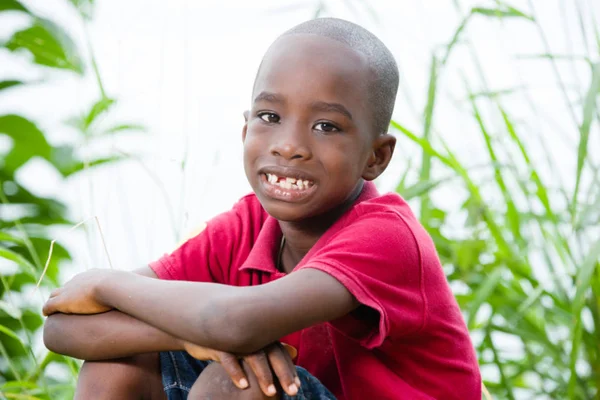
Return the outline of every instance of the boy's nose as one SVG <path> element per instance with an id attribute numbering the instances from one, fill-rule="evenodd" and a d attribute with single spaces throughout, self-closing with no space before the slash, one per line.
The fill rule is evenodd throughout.
<path id="1" fill-rule="evenodd" d="M 272 146 L 271 150 L 271 154 L 275 156 L 280 156 L 284 158 L 289 160 L 300 159 L 310 159 L 310 151 L 304 146 L 300 147 L 287 143 L 288 144 L 276 145 Z"/>
<path id="2" fill-rule="evenodd" d="M 308 145 L 299 141 L 298 138 L 293 138 L 294 135 L 287 135 L 286 137 L 282 138 L 276 142 L 271 145 L 270 151 L 272 155 L 282 157 L 288 160 L 302 159 L 306 160 L 311 158 L 312 154 Z"/>

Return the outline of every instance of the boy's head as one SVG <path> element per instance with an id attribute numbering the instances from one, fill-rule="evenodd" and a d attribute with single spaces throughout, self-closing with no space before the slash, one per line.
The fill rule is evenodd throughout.
<path id="1" fill-rule="evenodd" d="M 393 153 L 395 139 L 387 133 L 398 86 L 398 69 L 393 57 L 381 41 L 362 27 L 346 21 L 328 18 L 309 21 L 292 28 L 277 39 L 265 54 L 254 84 L 251 109 L 246 114 L 246 123 L 243 129 L 245 170 L 250 183 L 265 209 L 276 218 L 285 221 L 298 221 L 325 213 L 345 203 L 354 197 L 361 188 L 363 179 L 372 181 L 385 170 Z"/>

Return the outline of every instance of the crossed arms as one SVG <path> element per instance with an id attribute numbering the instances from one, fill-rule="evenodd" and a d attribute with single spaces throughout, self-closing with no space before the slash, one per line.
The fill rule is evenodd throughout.
<path id="1" fill-rule="evenodd" d="M 349 291 L 336 279 L 324 272 L 309 268 L 297 271 L 275 281 L 260 286 L 238 287 L 209 283 L 158 280 L 149 267 L 135 273 L 111 270 L 91 270 L 78 275 L 62 287 L 54 291 L 42 311 L 49 316 L 44 329 L 44 340 L 47 347 L 55 352 L 87 360 L 111 359 L 149 352 L 184 349 L 185 342 L 234 354 L 248 354 L 261 349 L 288 334 L 319 323 L 336 319 L 349 313 L 359 304 Z"/>

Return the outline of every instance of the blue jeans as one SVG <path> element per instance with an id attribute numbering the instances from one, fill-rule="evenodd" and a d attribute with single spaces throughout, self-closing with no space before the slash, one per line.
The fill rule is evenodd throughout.
<path id="1" fill-rule="evenodd" d="M 164 352 L 160 353 L 160 361 L 163 386 L 169 400 L 186 400 L 193 384 L 209 362 L 196 360 L 187 353 L 183 351 L 177 351 L 173 352 Z M 335 398 L 320 381 L 309 373 L 303 367 L 296 367 L 298 375 L 301 381 L 301 386 L 297 395 L 292 397 L 284 393 L 281 398 L 284 400 L 335 400 Z"/>

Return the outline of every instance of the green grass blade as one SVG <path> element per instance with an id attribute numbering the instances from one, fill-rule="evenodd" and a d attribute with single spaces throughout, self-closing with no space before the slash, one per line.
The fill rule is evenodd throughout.
<path id="1" fill-rule="evenodd" d="M 471 9 L 471 13 L 483 15 L 488 17 L 505 18 L 513 18 L 515 17 L 520 18 L 524 18 L 533 21 L 534 19 L 533 17 L 524 13 L 513 7 L 498 8 L 475 7 Z"/>
<path id="2" fill-rule="evenodd" d="M 500 163 L 493 144 L 492 139 L 486 127 L 476 102 L 473 97 L 471 92 L 467 84 L 467 89 L 470 95 L 472 109 L 476 120 L 485 142 L 494 170 L 495 180 L 505 201 L 507 209 L 506 210 L 508 224 L 514 236 L 518 241 L 522 242 L 522 238 L 520 230 L 520 214 L 514 202 L 512 194 L 510 193 L 501 171 Z"/>
<path id="3" fill-rule="evenodd" d="M 584 260 L 579 268 L 575 284 L 576 288 L 575 296 L 573 302 L 573 314 L 574 318 L 578 318 L 584 305 L 586 293 L 589 291 L 593 274 L 600 261 L 600 239 L 593 244 L 589 253 Z"/>
<path id="4" fill-rule="evenodd" d="M 427 101 L 424 112 L 424 117 L 423 140 L 429 141 L 431 136 L 431 130 L 437 90 L 438 64 L 437 58 L 433 55 L 431 62 L 429 80 Z M 421 167 L 419 177 L 419 181 L 423 182 L 427 182 L 430 180 L 431 168 L 431 155 L 424 149 L 422 149 L 422 156 Z M 423 225 L 428 226 L 428 222 L 431 210 L 429 196 L 422 196 L 420 206 L 420 220 Z"/>
<path id="5" fill-rule="evenodd" d="M 477 312 L 483 303 L 487 301 L 502 279 L 502 268 L 496 268 L 491 274 L 487 276 L 485 280 L 474 294 L 473 299 L 469 304 L 467 325 L 469 329 L 473 329 Z"/>
<path id="6" fill-rule="evenodd" d="M 581 182 L 581 176 L 587 155 L 587 149 L 591 124 L 593 119 L 596 105 L 596 99 L 600 91 L 600 62 L 593 65 L 591 83 L 585 99 L 583 111 L 583 120 L 580 129 L 580 139 L 578 148 L 577 161 L 576 181 L 571 204 L 571 213 L 574 218 L 577 208 L 577 200 Z"/>
<path id="7" fill-rule="evenodd" d="M 589 253 L 581 265 L 578 272 L 576 282 L 576 293 L 572 305 L 572 311 L 573 325 L 571 337 L 572 339 L 572 346 L 570 360 L 570 376 L 568 390 L 569 394 L 569 398 L 574 398 L 577 379 L 577 375 L 576 366 L 582 341 L 583 329 L 581 317 L 581 313 L 584 306 L 586 293 L 590 290 L 592 282 L 591 281 L 593 274 L 600 261 L 600 239 L 598 239 L 591 248 Z"/>

